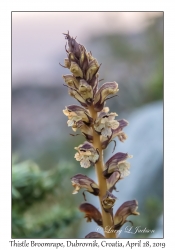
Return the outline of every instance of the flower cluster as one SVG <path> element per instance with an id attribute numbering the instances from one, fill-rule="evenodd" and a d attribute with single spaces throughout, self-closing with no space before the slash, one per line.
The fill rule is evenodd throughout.
<path id="1" fill-rule="evenodd" d="M 109 108 L 105 106 L 106 100 L 109 99 L 117 94 L 119 90 L 117 82 L 108 82 L 99 86 L 99 71 L 100 65 L 96 59 L 92 55 L 92 53 L 87 51 L 85 47 L 77 42 L 75 38 L 71 37 L 68 32 L 65 36 L 68 42 L 68 49 L 65 45 L 67 56 L 64 62 L 64 67 L 69 69 L 72 74 L 64 75 L 63 78 L 67 86 L 69 95 L 75 98 L 82 106 L 74 105 L 66 106 L 63 112 L 68 118 L 67 124 L 75 131 L 80 130 L 86 141 L 74 149 L 76 150 L 75 159 L 80 162 L 81 168 L 88 168 L 94 165 L 98 177 L 99 183 L 97 184 L 87 176 L 82 174 L 77 174 L 70 179 L 74 188 L 73 194 L 76 194 L 81 189 L 99 197 L 101 208 L 101 213 L 96 207 L 89 203 L 82 203 L 79 208 L 81 212 L 84 212 L 87 222 L 94 221 L 104 229 L 108 222 L 114 230 L 119 228 L 127 221 L 126 218 L 130 215 L 138 215 L 137 209 L 138 205 L 137 200 L 128 201 L 122 204 L 118 209 L 114 215 L 113 212 L 113 207 L 117 199 L 112 192 L 117 188 L 115 186 L 118 181 L 123 179 L 129 175 L 130 164 L 126 160 L 132 156 L 127 153 L 118 152 L 114 155 L 103 165 L 103 151 L 114 138 L 118 138 L 123 143 L 127 138 L 126 134 L 123 132 L 123 128 L 129 124 L 125 119 L 116 120 L 117 113 L 109 112 Z M 104 238 L 103 234 L 92 232 L 85 236 L 88 238 Z M 111 238 L 115 238 L 114 234 Z"/>

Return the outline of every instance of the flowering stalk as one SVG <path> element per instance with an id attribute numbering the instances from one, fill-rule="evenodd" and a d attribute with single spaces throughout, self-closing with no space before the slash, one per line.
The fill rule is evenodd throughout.
<path id="1" fill-rule="evenodd" d="M 117 113 L 109 113 L 109 108 L 105 106 L 106 100 L 110 98 L 109 95 L 115 95 L 119 91 L 117 82 L 108 82 L 99 87 L 98 73 L 100 66 L 95 58 L 93 57 L 91 52 L 87 52 L 86 48 L 80 44 L 72 37 L 68 34 L 64 34 L 68 42 L 68 50 L 66 47 L 67 57 L 65 60 L 63 67 L 68 68 L 72 74 L 64 75 L 63 78 L 68 88 L 68 93 L 78 101 L 82 106 L 72 105 L 67 106 L 63 112 L 68 118 L 68 126 L 72 127 L 73 131 L 79 129 L 86 140 L 84 143 L 74 148 L 78 151 L 75 155 L 75 159 L 80 162 L 81 167 L 86 168 L 93 166 L 95 167 L 98 183 L 96 183 L 86 175 L 78 174 L 72 177 L 71 181 L 74 188 L 73 194 L 78 193 L 81 188 L 86 189 L 83 193 L 85 201 L 86 200 L 85 191 L 99 197 L 101 208 L 101 212 L 95 207 L 89 203 L 82 203 L 79 208 L 81 212 L 84 212 L 88 223 L 92 220 L 96 222 L 99 226 L 103 227 L 105 238 L 117 238 L 116 231 L 127 222 L 126 218 L 130 215 L 138 215 L 137 209 L 138 205 L 137 200 L 128 201 L 122 204 L 114 215 L 113 212 L 113 207 L 117 198 L 112 193 L 115 188 L 115 184 L 120 180 L 129 175 L 130 164 L 125 160 L 132 157 L 126 153 L 119 152 L 114 155 L 104 164 L 103 157 L 103 151 L 116 136 L 122 143 L 127 137 L 123 130 L 123 128 L 129 124 L 126 120 L 115 120 Z M 104 236 L 98 233 L 91 232 L 84 238 L 104 238 Z"/>

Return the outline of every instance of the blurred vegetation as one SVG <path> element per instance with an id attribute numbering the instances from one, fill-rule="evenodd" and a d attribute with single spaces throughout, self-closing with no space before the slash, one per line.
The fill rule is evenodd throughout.
<path id="1" fill-rule="evenodd" d="M 73 176 L 73 164 L 61 164 L 52 170 L 42 171 L 37 164 L 31 161 L 24 161 L 26 162 L 13 163 L 12 168 L 12 238 L 76 238 L 76 230 L 73 229 L 78 226 L 79 222 L 80 214 L 77 208 L 76 200 L 75 196 L 71 195 L 72 189 L 70 179 L 66 176 Z"/>
<path id="2" fill-rule="evenodd" d="M 116 102 L 114 98 L 110 100 L 108 105 L 114 110 L 117 105 L 117 112 L 125 111 L 128 112 L 132 111 L 134 107 L 139 107 L 147 103 L 163 99 L 163 78 L 164 58 L 163 21 L 163 17 L 159 17 L 155 18 L 151 18 L 149 21 L 148 27 L 137 33 L 109 34 L 96 35 L 95 37 L 91 38 L 89 47 L 93 47 L 94 54 L 102 64 L 101 69 L 100 76 L 106 80 L 104 81 L 118 81 L 120 90 Z"/>
<path id="3" fill-rule="evenodd" d="M 142 230 L 146 228 L 148 230 L 155 230 L 157 227 L 157 223 L 159 218 L 162 214 L 163 203 L 162 199 L 161 199 L 156 196 L 149 195 L 151 196 L 145 200 L 144 204 L 145 205 L 140 208 L 140 205 L 138 210 L 140 214 L 140 216 L 137 216 L 131 219 L 133 221 L 134 225 L 133 225 L 134 227 L 141 226 L 140 229 Z M 148 238 L 152 235 L 148 233 L 141 233 L 141 232 L 134 235 L 132 235 L 136 238 Z"/>

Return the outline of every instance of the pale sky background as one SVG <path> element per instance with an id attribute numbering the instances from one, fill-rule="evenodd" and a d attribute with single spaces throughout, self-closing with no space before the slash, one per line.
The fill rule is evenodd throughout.
<path id="1" fill-rule="evenodd" d="M 55 78 L 55 67 L 58 63 L 58 58 L 61 52 L 65 58 L 65 52 L 63 49 L 65 44 L 65 40 L 62 34 L 68 30 L 72 36 L 77 36 L 77 41 L 80 41 L 80 43 L 85 44 L 89 37 L 94 34 L 107 33 L 131 33 L 140 32 L 151 23 L 148 18 L 164 14 L 161 12 L 13 12 L 12 17 L 12 67 L 13 87 L 14 87 L 27 81 L 31 83 L 44 85 L 53 83 Z"/>

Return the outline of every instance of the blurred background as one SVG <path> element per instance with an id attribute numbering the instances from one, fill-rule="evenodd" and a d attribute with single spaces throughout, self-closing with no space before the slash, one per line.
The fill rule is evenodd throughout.
<path id="1" fill-rule="evenodd" d="M 87 223 L 78 209 L 79 204 L 84 201 L 82 194 L 71 195 L 73 189 L 69 178 L 78 173 L 84 173 L 95 180 L 95 173 L 93 168 L 84 171 L 74 159 L 75 152 L 74 148 L 84 141 L 84 136 L 70 137 L 71 129 L 67 127 L 67 119 L 62 112 L 66 105 L 79 104 L 67 94 L 67 88 L 63 86 L 62 76 L 69 73 L 68 69 L 62 68 L 59 63 L 63 64 L 66 57 L 65 46 L 66 41 L 62 33 L 69 31 L 71 36 L 77 37 L 77 41 L 85 46 L 101 64 L 100 72 L 101 84 L 108 81 L 118 81 L 120 91 L 117 97 L 109 100 L 107 104 L 112 112 L 118 113 L 119 120 L 123 118 L 129 120 L 129 126 L 124 130 L 129 137 L 124 144 L 117 141 L 115 152 L 122 152 L 131 154 L 135 157 L 130 160 L 131 166 L 131 174 L 117 185 L 118 193 L 114 193 L 118 198 L 114 211 L 126 200 L 138 199 L 140 216 L 128 218 L 134 222 L 134 227 L 138 226 L 142 229 L 156 230 L 154 234 L 145 233 L 129 234 L 124 232 L 125 225 L 120 238 L 163 238 L 163 21 L 163 12 L 12 12 L 12 19 L 12 238 L 84 238 L 87 233 L 95 231 L 97 227 L 95 223 Z M 111 143 L 105 152 L 105 161 L 112 156 L 113 145 Z M 88 202 L 93 202 L 99 209 L 98 199 L 87 194 Z"/>

